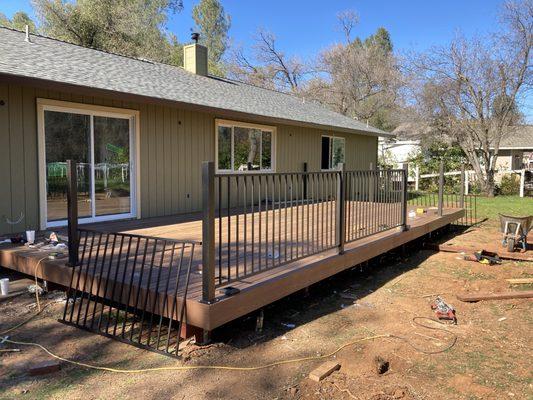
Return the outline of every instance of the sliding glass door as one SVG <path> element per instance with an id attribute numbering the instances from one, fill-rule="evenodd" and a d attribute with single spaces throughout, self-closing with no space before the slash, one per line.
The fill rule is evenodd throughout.
<path id="1" fill-rule="evenodd" d="M 134 118 L 128 115 L 102 114 L 94 112 L 88 112 L 45 106 L 43 110 L 44 134 L 44 161 L 45 171 L 44 182 L 46 190 L 45 206 L 46 214 L 46 226 L 57 226 L 65 223 L 67 216 L 66 192 L 67 188 L 66 161 L 71 158 L 77 162 L 78 188 L 78 210 L 80 222 L 88 222 L 110 219 L 127 218 L 133 216 L 132 160 L 133 128 Z"/>

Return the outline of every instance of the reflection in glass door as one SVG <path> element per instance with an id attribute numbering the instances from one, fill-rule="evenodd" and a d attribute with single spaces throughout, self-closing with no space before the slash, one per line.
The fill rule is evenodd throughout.
<path id="1" fill-rule="evenodd" d="M 91 158 L 90 131 L 90 116 L 84 115 L 51 111 L 45 111 L 45 131 L 46 135 L 45 148 L 46 159 L 47 221 L 58 221 L 67 219 L 67 178 L 66 159 L 72 159 L 77 161 L 78 183 L 78 213 L 80 218 L 92 216 L 91 201 L 91 171 L 90 162 Z"/>
<path id="2" fill-rule="evenodd" d="M 130 165 L 129 160 L 130 156 L 129 145 L 130 138 L 129 127 L 129 120 L 125 119 L 102 117 L 94 116 L 94 165 L 95 187 L 95 215 L 99 216 L 104 215 L 130 213 Z"/>
<path id="3" fill-rule="evenodd" d="M 78 186 L 78 210 L 80 221 L 91 221 L 130 216 L 132 212 L 131 181 L 131 118 L 127 117 L 88 115 L 80 113 L 54 110 L 44 110 L 44 132 L 46 180 L 46 208 L 47 224 L 52 226 L 64 223 L 67 217 L 66 191 L 67 185 L 66 160 L 71 159 L 77 161 Z"/>

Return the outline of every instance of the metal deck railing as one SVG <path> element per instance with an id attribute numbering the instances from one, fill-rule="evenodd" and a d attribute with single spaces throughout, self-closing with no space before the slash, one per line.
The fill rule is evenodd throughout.
<path id="1" fill-rule="evenodd" d="M 206 276 L 204 301 L 212 301 L 216 288 L 273 268 L 333 249 L 343 252 L 345 243 L 357 240 L 381 232 L 406 225 L 406 173 L 405 169 L 385 170 L 345 171 L 343 164 L 339 170 L 314 172 L 270 173 L 255 172 L 215 174 L 213 163 L 205 163 L 203 172 L 204 204 L 203 234 L 204 270 L 213 272 Z"/>
<path id="2" fill-rule="evenodd" d="M 79 262 L 72 266 L 71 282 L 62 321 L 69 324 L 140 347 L 175 356 L 179 356 L 180 333 L 185 322 L 185 307 L 196 243 L 146 236 L 78 229 L 79 246 L 78 251 Z"/>
<path id="3" fill-rule="evenodd" d="M 362 239 L 392 229 L 407 229 L 407 204 L 416 204 L 417 198 L 408 196 L 407 169 L 346 171 L 343 163 L 338 170 L 314 172 L 270 173 L 265 172 L 217 173 L 213 162 L 204 162 L 202 168 L 202 250 L 201 261 L 202 277 L 201 298 L 204 303 L 216 302 L 216 289 L 312 255 L 334 251 L 342 255 L 346 243 Z M 69 263 L 75 266 L 79 264 L 79 257 L 85 257 L 85 252 L 78 253 L 78 247 L 87 246 L 86 242 L 82 243 L 77 228 L 77 202 L 70 199 L 76 199 L 76 177 L 74 165 L 70 160 L 67 164 L 69 172 Z M 167 282 L 170 277 L 165 275 L 159 276 L 161 269 L 150 252 L 165 253 L 170 240 L 158 238 L 144 239 L 136 237 L 134 247 L 141 246 L 143 261 L 147 256 L 150 261 L 147 274 L 151 277 L 156 274 L 156 281 Z M 135 295 L 144 299 L 140 308 L 121 297 L 119 303 L 126 305 L 125 314 L 149 313 L 182 321 L 179 317 L 151 307 L 142 292 Z M 88 252 L 94 265 L 101 265 L 101 257 L 118 265 L 127 261 L 109 257 L 108 243 L 127 236 L 112 233 L 106 236 L 104 246 L 98 238 L 98 252 Z M 451 206 L 452 202 L 444 193 L 444 172 L 441 164 L 438 195 L 423 199 L 437 205 L 437 215 L 443 215 L 443 208 Z M 75 293 L 86 293 L 87 301 L 93 301 L 93 296 L 104 309 L 104 299 L 114 299 L 114 293 L 105 290 L 100 294 L 101 274 L 96 284 L 97 291 L 81 289 L 76 283 Z M 145 261 L 133 263 L 141 276 L 126 274 L 118 286 L 124 286 L 126 277 L 143 286 Z M 94 315 L 85 313 L 83 323 L 90 319 L 89 329 L 94 328 Z M 471 202 L 462 192 L 458 197 L 460 207 Z M 142 343 L 144 327 L 137 335 L 137 343 Z M 127 258 L 136 257 L 128 246 Z M 97 275 L 95 267 L 88 265 L 84 268 L 93 268 L 91 276 Z M 94 246 L 94 238 L 91 233 L 90 244 Z M 130 340 L 135 334 L 131 329 Z M 157 250 L 163 244 L 164 250 Z M 194 247 L 194 242 L 187 245 Z"/>

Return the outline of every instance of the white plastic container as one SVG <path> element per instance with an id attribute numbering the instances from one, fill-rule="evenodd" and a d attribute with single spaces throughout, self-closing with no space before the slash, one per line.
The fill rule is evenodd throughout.
<path id="1" fill-rule="evenodd" d="M 9 293 L 9 279 L 7 278 L 2 278 L 4 279 L 0 279 L 0 292 L 2 296 L 7 296 Z"/>
<path id="2" fill-rule="evenodd" d="M 26 237 L 28 244 L 34 244 L 35 240 L 35 230 L 27 230 L 26 233 Z"/>

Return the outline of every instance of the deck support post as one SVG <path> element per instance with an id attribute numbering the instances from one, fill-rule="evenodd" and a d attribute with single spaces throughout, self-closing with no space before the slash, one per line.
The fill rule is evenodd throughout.
<path id="1" fill-rule="evenodd" d="M 202 301 L 209 304 L 215 302 L 215 225 L 215 184 L 214 180 L 215 170 L 214 162 L 207 161 L 202 163 L 202 208 L 203 212 L 202 227 Z"/>
<path id="2" fill-rule="evenodd" d="M 465 167 L 462 163 L 460 173 L 461 171 L 460 178 L 460 193 L 459 206 L 460 208 L 464 208 L 465 200 Z"/>
<path id="3" fill-rule="evenodd" d="M 264 310 L 262 307 L 259 311 L 259 312 L 256 319 L 256 330 L 255 328 L 256 333 L 262 333 L 263 329 L 264 319 Z"/>
<path id="4" fill-rule="evenodd" d="M 438 215 L 441 216 L 443 215 L 443 211 L 444 189 L 444 161 L 442 160 L 440 161 L 439 170 L 439 178 L 438 199 Z"/>
<path id="5" fill-rule="evenodd" d="M 211 331 L 203 329 L 201 329 L 194 335 L 195 337 L 195 343 L 200 346 L 203 346 L 207 345 L 211 343 Z"/>
<path id="6" fill-rule="evenodd" d="M 78 234 L 78 217 L 77 194 L 77 171 L 76 167 L 77 163 L 73 160 L 69 159 L 67 162 L 67 196 L 68 240 L 68 265 L 73 267 L 79 264 L 78 246 L 79 241 Z"/>
<path id="7" fill-rule="evenodd" d="M 401 218 L 401 230 L 406 232 L 409 228 L 407 221 L 407 212 L 408 190 L 408 163 L 403 163 L 402 166 L 402 176 L 401 199 L 401 211 L 402 215 Z"/>
<path id="8" fill-rule="evenodd" d="M 338 167 L 337 196 L 336 219 L 336 237 L 338 248 L 338 254 L 344 254 L 345 238 L 345 172 L 345 163 L 339 163 Z"/>

